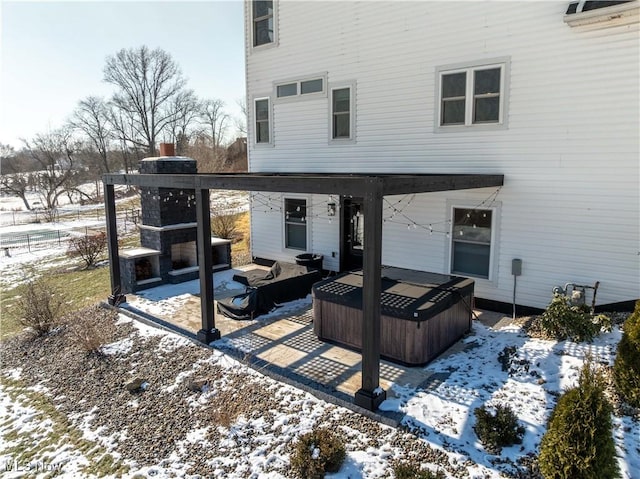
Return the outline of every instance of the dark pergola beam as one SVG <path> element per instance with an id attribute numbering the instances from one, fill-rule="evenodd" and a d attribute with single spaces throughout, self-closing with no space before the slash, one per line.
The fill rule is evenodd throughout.
<path id="1" fill-rule="evenodd" d="M 382 183 L 382 196 L 490 187 L 502 186 L 504 175 L 477 175 L 419 174 L 415 175 L 371 174 L 345 175 L 337 174 L 271 173 L 246 173 L 244 174 L 200 174 L 194 175 L 108 174 L 104 176 L 105 183 L 154 187 L 194 189 L 198 188 L 298 193 L 347 195 L 365 197 L 367 180 L 374 179 Z"/>
<path id="2" fill-rule="evenodd" d="M 107 245 L 110 267 L 111 294 L 108 299 L 109 304 L 113 305 L 117 305 L 127 300 L 121 293 L 121 281 L 118 240 L 117 233 L 117 221 L 114 184 L 103 183 L 107 232 Z"/>
<path id="3" fill-rule="evenodd" d="M 472 175 L 395 175 L 384 177 L 383 195 L 394 195 L 433 192 L 503 186 L 504 175 Z"/>
<path id="4" fill-rule="evenodd" d="M 212 270 L 212 256 L 211 237 L 210 208 L 209 189 L 195 189 L 196 201 L 197 231 L 197 248 L 199 271 L 200 294 L 201 308 L 201 328 L 197 334 L 198 339 L 203 343 L 208 344 L 221 338 L 220 331 L 215 326 L 214 294 Z"/>
<path id="5" fill-rule="evenodd" d="M 386 397 L 386 392 L 379 387 L 381 320 L 381 264 L 382 242 L 383 196 L 382 192 L 383 184 L 381 179 L 369 178 L 366 183 L 367 192 L 364 196 L 364 237 L 366 241 L 363 258 L 362 343 L 362 386 L 355 394 L 354 403 L 369 410 L 376 410 L 380 404 Z"/>

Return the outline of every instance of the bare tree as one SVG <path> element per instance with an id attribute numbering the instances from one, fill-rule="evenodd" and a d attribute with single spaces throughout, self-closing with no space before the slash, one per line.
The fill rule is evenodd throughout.
<path id="1" fill-rule="evenodd" d="M 246 98 L 243 98 L 236 101 L 237 105 L 240 107 L 241 113 L 240 117 L 235 118 L 236 128 L 241 135 L 247 136 L 247 130 L 248 114 L 247 107 Z"/>
<path id="2" fill-rule="evenodd" d="M 209 99 L 202 102 L 201 111 L 202 123 L 206 125 L 207 129 L 207 134 L 210 135 L 213 154 L 214 159 L 218 157 L 218 151 L 223 141 L 227 128 L 227 124 L 229 116 L 224 110 L 224 102 L 219 99 Z"/>
<path id="3" fill-rule="evenodd" d="M 27 210 L 32 210 L 26 196 L 29 184 L 29 175 L 26 173 L 3 173 L 0 179 L 0 187 L 18 197 L 22 200 Z"/>
<path id="4" fill-rule="evenodd" d="M 112 103 L 126 119 L 130 128 L 118 130 L 125 140 L 138 147 L 144 148 L 151 156 L 155 154 L 156 141 L 162 131 L 175 117 L 175 110 L 171 108 L 173 99 L 183 91 L 186 82 L 179 68 L 168 53 L 161 49 L 150 50 L 146 45 L 135 49 L 122 49 L 114 55 L 107 57 L 106 65 L 104 69 L 104 80 L 118 88 L 112 99 Z"/>
<path id="5" fill-rule="evenodd" d="M 175 143 L 177 155 L 185 155 L 192 131 L 191 127 L 197 118 L 199 113 L 199 102 L 196 96 L 192 90 L 185 90 L 173 97 L 170 103 L 171 110 L 173 111 L 173 118 L 168 124 L 167 131 L 170 142 Z"/>
<path id="6" fill-rule="evenodd" d="M 70 125 L 81 132 L 88 138 L 98 156 L 100 168 L 97 172 L 99 174 L 111 172 L 108 160 L 108 155 L 110 147 L 110 143 L 114 135 L 112 126 L 109 121 L 109 111 L 105 101 L 101 98 L 91 96 L 80 101 L 74 112 L 70 121 Z"/>
<path id="7" fill-rule="evenodd" d="M 76 146 L 72 139 L 70 130 L 64 128 L 45 134 L 38 134 L 31 142 L 24 140 L 26 154 L 38 164 L 40 170 L 35 173 L 37 189 L 45 207 L 52 212 L 57 205 L 59 196 L 76 186 L 74 182 L 77 172 L 74 168 Z"/>

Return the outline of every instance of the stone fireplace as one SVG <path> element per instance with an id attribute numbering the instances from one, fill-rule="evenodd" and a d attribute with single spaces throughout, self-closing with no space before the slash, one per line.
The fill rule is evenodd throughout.
<path id="1" fill-rule="evenodd" d="M 122 292 L 129 293 L 166 283 L 177 283 L 198 278 L 197 231 L 195 191 L 189 190 L 141 187 L 141 206 L 140 241 L 141 247 L 121 250 L 120 261 Z M 196 161 L 190 158 L 173 156 L 173 145 L 161 144 L 161 156 L 143 159 L 140 163 L 139 172 L 143 174 L 193 174 L 197 172 Z M 218 238 L 212 238 L 212 249 L 214 260 L 214 271 L 231 268 L 230 241 Z"/>

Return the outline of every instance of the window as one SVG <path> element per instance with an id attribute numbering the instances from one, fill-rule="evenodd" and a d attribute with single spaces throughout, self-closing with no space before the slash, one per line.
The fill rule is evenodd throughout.
<path id="1" fill-rule="evenodd" d="M 324 93 L 324 88 L 325 80 L 323 76 L 322 78 L 314 78 L 306 80 L 289 81 L 289 82 L 276 84 L 276 98 L 282 98 L 309 95 L 315 93 Z"/>
<path id="2" fill-rule="evenodd" d="M 331 137 L 333 140 L 352 139 L 352 116 L 351 87 L 335 88 L 331 90 Z"/>
<path id="3" fill-rule="evenodd" d="M 285 246 L 286 248 L 306 251 L 307 247 L 306 204 L 306 199 L 299 199 L 285 198 Z"/>
<path id="4" fill-rule="evenodd" d="M 274 18 L 274 8 L 273 1 L 254 1 L 252 3 L 253 40 L 253 46 L 255 47 L 267 44 L 274 43 L 275 39 Z"/>
<path id="5" fill-rule="evenodd" d="M 291 84 L 278 85 L 277 88 L 277 96 L 278 98 L 290 96 L 296 96 L 298 93 L 297 87 L 298 87 L 297 83 L 289 83 Z"/>
<path id="6" fill-rule="evenodd" d="M 255 144 L 270 143 L 270 117 L 269 99 L 255 99 Z"/>
<path id="7" fill-rule="evenodd" d="M 445 67 L 438 70 L 438 95 L 439 101 L 437 125 L 442 129 L 458 126 L 505 125 L 506 86 L 508 61 L 501 63 L 483 64 L 459 68 Z"/>
<path id="8" fill-rule="evenodd" d="M 459 274 L 489 279 L 491 263 L 491 248 L 493 211 L 486 209 L 475 209 L 453 208 L 452 237 L 451 272 L 455 274 Z"/>

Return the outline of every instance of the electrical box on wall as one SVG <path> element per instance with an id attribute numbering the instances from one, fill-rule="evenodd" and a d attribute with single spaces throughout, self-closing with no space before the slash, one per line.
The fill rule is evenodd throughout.
<path id="1" fill-rule="evenodd" d="M 512 275 L 516 276 L 520 276 L 522 273 L 522 260 L 520 259 L 514 259 L 516 258 L 512 259 Z"/>

